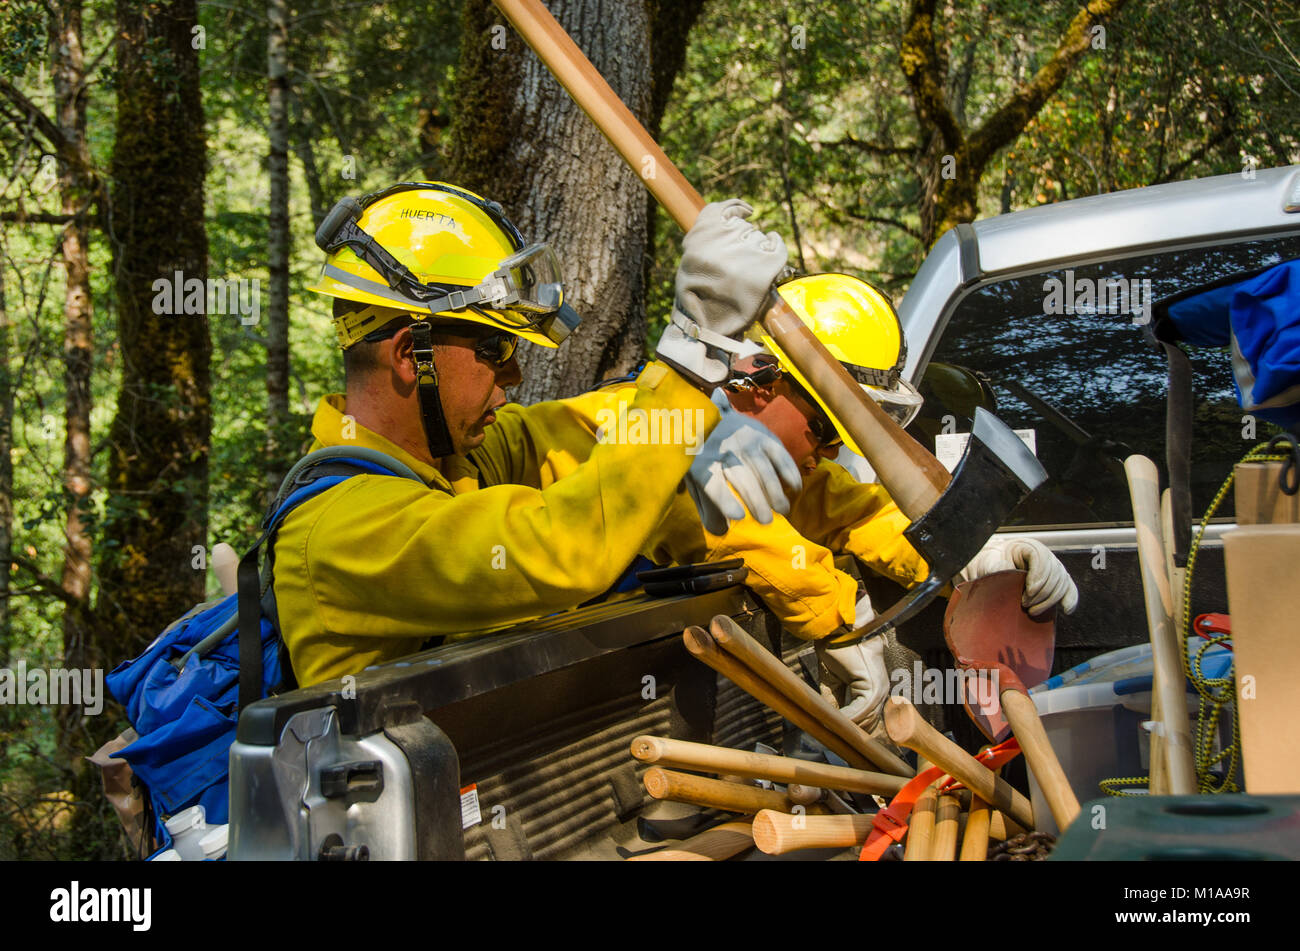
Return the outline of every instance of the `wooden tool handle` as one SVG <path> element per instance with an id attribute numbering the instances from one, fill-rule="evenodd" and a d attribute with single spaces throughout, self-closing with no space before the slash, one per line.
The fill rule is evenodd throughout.
<path id="1" fill-rule="evenodd" d="M 975 795 L 969 812 L 959 857 L 959 861 L 986 861 L 987 855 L 990 823 L 992 810 L 988 802 Z"/>
<path id="2" fill-rule="evenodd" d="M 949 794 L 943 794 L 938 797 L 936 811 L 934 831 L 929 854 L 929 861 L 954 861 L 957 847 L 959 819 L 961 811 L 957 796 Z"/>
<path id="3" fill-rule="evenodd" d="M 1184 693 L 1185 678 L 1181 656 L 1182 650 L 1173 628 L 1173 603 L 1166 571 L 1160 527 L 1158 471 L 1151 459 L 1135 454 L 1125 460 L 1124 466 L 1129 483 L 1146 611 L 1151 639 L 1154 671 L 1153 698 L 1158 697 L 1163 735 L 1153 735 L 1153 754 L 1163 744 L 1168 789 L 1150 787 L 1151 794 L 1191 795 L 1198 791 L 1190 739 L 1190 726 Z M 1154 770 L 1158 778 L 1162 771 Z"/>
<path id="4" fill-rule="evenodd" d="M 653 736 L 639 736 L 632 741 L 631 752 L 636 759 L 644 763 L 691 770 L 733 774 L 748 778 L 766 779 L 787 784 L 796 783 L 821 786 L 832 789 L 891 797 L 899 791 L 906 782 L 906 778 L 874 772 L 807 761 L 793 757 L 777 756 Z"/>
<path id="5" fill-rule="evenodd" d="M 933 456 L 911 438 L 870 399 L 789 308 L 779 299 L 762 319 L 763 326 L 837 416 L 872 465 L 880 481 L 904 513 L 913 521 L 927 510 L 943 491 L 951 477 Z M 691 228 L 704 204 L 703 200 L 546 8 L 537 0 L 495 0 L 496 5 L 565 89 L 683 230 Z"/>
<path id="6" fill-rule="evenodd" d="M 921 793 L 913 807 L 908 820 L 908 829 L 904 852 L 904 861 L 929 861 L 935 825 L 938 796 L 935 786 L 931 784 Z"/>
<path id="7" fill-rule="evenodd" d="M 495 0 L 497 6 L 539 58 L 589 117 L 633 171 L 639 173 L 646 187 L 683 230 L 691 228 L 705 202 L 685 178 L 546 8 L 537 0 Z M 653 169 L 653 174 L 644 173 L 644 169 Z"/>
<path id="8" fill-rule="evenodd" d="M 786 796 L 794 804 L 806 806 L 824 802 L 827 791 L 819 787 L 793 783 L 786 786 Z"/>
<path id="9" fill-rule="evenodd" d="M 760 319 L 763 327 L 845 427 L 856 445 L 863 449 L 880 482 L 910 521 L 915 521 L 937 501 L 951 480 L 951 476 L 935 457 L 898 426 L 852 378 L 839 360 L 835 359 L 778 294 L 772 293 L 766 314 Z"/>
<path id="10" fill-rule="evenodd" d="M 752 827 L 750 821 L 731 821 L 702 832 L 674 847 L 654 852 L 629 857 L 628 861 L 656 862 L 661 861 L 718 861 L 730 858 L 754 844 Z"/>
<path id="11" fill-rule="evenodd" d="M 768 683 L 718 647 L 709 633 L 701 628 L 693 626 L 684 630 L 683 641 L 688 651 L 714 670 L 726 677 L 757 700 L 778 713 L 815 738 L 854 767 L 867 769 L 872 765 L 869 760 L 787 698 Z"/>
<path id="12" fill-rule="evenodd" d="M 914 775 L 906 763 L 875 740 L 802 680 L 779 659 L 761 645 L 728 616 L 719 615 L 714 618 L 710 628 L 714 641 L 727 653 L 771 685 L 776 690 L 885 772 L 906 777 Z"/>
<path id="13" fill-rule="evenodd" d="M 734 812 L 752 814 L 764 809 L 791 810 L 793 805 L 783 793 L 754 786 L 731 783 L 700 776 L 652 767 L 643 775 L 643 783 L 650 796 L 656 799 L 681 802 Z"/>
<path id="14" fill-rule="evenodd" d="M 1014 836 L 1027 833 L 1029 830 L 1020 825 L 1000 811 L 993 809 L 989 821 L 989 838 L 994 840 L 1003 841 Z"/>
<path id="15" fill-rule="evenodd" d="M 1031 802 L 1011 786 L 931 726 L 906 698 L 894 696 L 887 700 L 885 706 L 885 724 L 891 738 L 900 745 L 913 749 L 963 783 L 974 793 L 1008 814 L 1025 828 L 1034 828 Z"/>
<path id="16" fill-rule="evenodd" d="M 1027 695 L 1009 688 L 1001 693 L 1002 710 L 1045 797 L 1059 829 L 1062 833 L 1078 814 L 1080 807 L 1042 725 L 1033 702 Z"/>
<path id="17" fill-rule="evenodd" d="M 862 844 L 872 828 L 872 815 L 844 815 L 822 816 L 794 815 L 776 810 L 763 810 L 756 815 L 753 822 L 754 844 L 766 854 L 778 855 L 803 849 L 826 848 L 846 848 Z"/>

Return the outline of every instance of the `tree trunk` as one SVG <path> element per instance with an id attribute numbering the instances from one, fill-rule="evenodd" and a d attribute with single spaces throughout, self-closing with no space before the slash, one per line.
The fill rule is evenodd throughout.
<path id="1" fill-rule="evenodd" d="M 312 130 L 304 119 L 301 100 L 291 85 L 287 90 L 292 108 L 293 120 L 291 131 L 291 138 L 294 150 L 303 168 L 304 177 L 308 190 L 313 222 L 313 229 L 318 226 L 330 209 L 325 196 L 320 172 L 312 139 Z"/>
<path id="2" fill-rule="evenodd" d="M 87 649 L 90 638 L 85 607 L 90 594 L 92 543 L 85 521 L 91 490 L 91 379 L 93 367 L 93 310 L 89 274 L 87 214 L 95 187 L 88 177 L 90 158 L 86 137 L 86 99 L 85 66 L 82 44 L 82 5 L 80 0 L 68 0 L 50 6 L 49 34 L 56 121 L 64 140 L 59 179 L 62 213 L 72 216 L 62 230 L 61 251 L 65 274 L 64 315 L 65 442 L 63 480 L 67 510 L 61 585 L 72 600 L 66 604 L 63 617 L 63 664 L 70 668 L 90 667 Z M 71 737 L 82 714 L 75 707 L 58 707 L 59 748 L 70 754 Z"/>
<path id="3" fill-rule="evenodd" d="M 112 163 L 111 223 L 116 240 L 114 266 L 122 374 L 116 414 L 109 436 L 108 498 L 96 612 L 101 628 L 111 640 L 98 660 L 106 665 L 138 652 L 166 625 L 203 596 L 207 518 L 211 348 L 205 307 L 177 309 L 173 304 L 188 288 L 175 286 L 176 271 L 192 290 L 208 277 L 203 195 L 206 150 L 197 53 L 190 40 L 197 17 L 196 0 L 117 0 L 117 124 Z"/>
<path id="4" fill-rule="evenodd" d="M 8 315 L 5 291 L 4 257 L 0 254 L 0 667 L 9 667 L 11 636 L 10 590 L 13 516 L 13 497 L 12 428 L 14 400 L 11 372 L 11 323 Z"/>
<path id="5" fill-rule="evenodd" d="M 646 329 L 643 259 L 647 244 L 647 207 L 642 184 L 538 60 L 486 0 L 467 0 L 464 11 L 456 101 L 461 105 L 449 133 L 449 179 L 499 202 L 529 240 L 546 240 L 557 250 L 564 268 L 566 298 L 583 317 L 583 323 L 557 352 L 525 345 L 519 350 L 526 381 L 510 394 L 521 402 L 572 395 L 613 372 L 624 372 L 642 356 Z M 552 0 L 548 7 L 630 109 L 643 122 L 650 118 L 652 82 L 650 63 L 651 38 L 646 0 Z"/>
<path id="6" fill-rule="evenodd" d="M 288 466 L 282 449 L 289 422 L 288 390 L 289 382 L 288 299 L 289 268 L 288 91 L 288 42 L 287 5 L 285 0 L 267 0 L 268 21 L 269 136 L 270 148 L 268 167 L 270 183 L 268 253 L 269 286 L 266 377 L 267 405 L 265 446 L 266 462 L 265 482 L 268 503 L 273 500 Z"/>

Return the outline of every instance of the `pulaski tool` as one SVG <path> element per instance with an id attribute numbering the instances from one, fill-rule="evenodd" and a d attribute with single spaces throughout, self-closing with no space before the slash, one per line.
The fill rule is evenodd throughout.
<path id="1" fill-rule="evenodd" d="M 928 578 L 867 625 L 846 636 L 845 640 L 882 634 L 908 619 L 928 603 L 975 555 L 1014 507 L 1047 478 L 1040 464 L 1006 425 L 985 410 L 978 410 L 966 452 L 951 478 L 942 465 L 879 407 L 773 289 L 760 323 L 845 426 L 872 466 L 884 488 L 912 523 L 904 534 L 929 566 Z M 683 230 L 691 228 L 705 202 L 628 109 L 540 0 L 494 0 L 499 9 L 633 171 L 654 168 L 654 174 L 638 176 Z"/>

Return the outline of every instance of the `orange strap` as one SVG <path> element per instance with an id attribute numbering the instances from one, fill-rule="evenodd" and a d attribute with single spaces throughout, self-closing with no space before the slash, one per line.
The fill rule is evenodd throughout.
<path id="1" fill-rule="evenodd" d="M 884 809 L 879 810 L 873 818 L 872 828 L 860 854 L 859 861 L 878 861 L 893 843 L 902 841 L 907 832 L 910 813 L 920 795 L 934 781 L 946 774 L 942 767 L 934 766 L 920 773 L 906 784 Z M 1014 736 L 1002 743 L 988 748 L 975 755 L 975 759 L 993 771 L 1020 754 L 1020 748 Z M 938 790 L 944 793 L 963 788 L 961 783 L 951 777 Z"/>

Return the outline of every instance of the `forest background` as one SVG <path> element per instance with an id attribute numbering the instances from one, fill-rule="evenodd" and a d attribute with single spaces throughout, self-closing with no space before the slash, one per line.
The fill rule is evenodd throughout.
<path id="1" fill-rule="evenodd" d="M 512 394 L 522 402 L 570 395 L 633 366 L 656 340 L 670 304 L 679 233 L 486 0 L 398 0 L 386 3 L 267 0 L 4 0 L 0 19 L 0 668 L 110 668 L 138 651 L 174 617 L 215 590 L 206 559 L 217 540 L 242 548 L 253 540 L 268 491 L 306 446 L 315 403 L 341 388 L 341 364 L 325 299 L 305 290 L 322 262 L 312 234 L 332 202 L 401 180 L 450 180 L 499 200 L 527 236 L 556 246 L 583 326 L 558 353 L 520 352 L 527 382 Z M 765 227 L 782 231 L 801 270 L 848 270 L 900 297 L 932 242 L 955 223 L 1060 200 L 1186 178 L 1300 163 L 1300 2 L 1190 0 L 963 0 L 549 0 L 551 10 L 707 199 L 745 196 Z M 129 852 L 84 757 L 125 726 L 119 707 L 88 717 L 78 707 L 0 705 L 0 858 L 123 858 Z M 226 288 L 226 303 L 200 314 L 156 314 L 154 281 L 177 273 Z"/>

